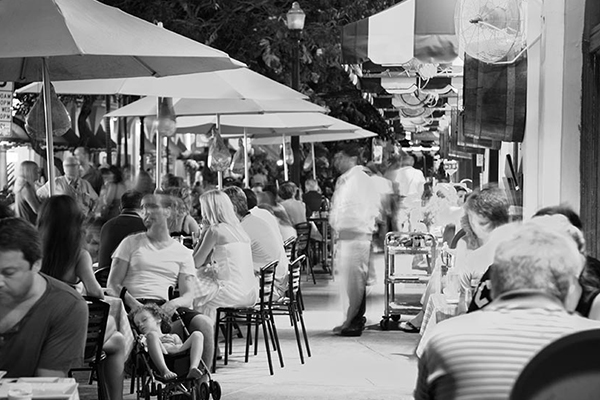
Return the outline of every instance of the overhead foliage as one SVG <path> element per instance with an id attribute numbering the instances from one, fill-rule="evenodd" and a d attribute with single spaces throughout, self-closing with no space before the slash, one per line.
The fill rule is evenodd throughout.
<path id="1" fill-rule="evenodd" d="M 293 1 L 271 0 L 100 0 L 104 3 L 117 7 L 124 11 L 151 22 L 163 22 L 163 27 L 226 52 L 232 57 L 244 62 L 253 70 L 284 84 L 290 85 L 292 65 L 292 41 L 286 25 L 286 13 L 291 7 Z M 360 126 L 387 137 L 389 128 L 384 119 L 361 95 L 360 91 L 351 83 L 341 64 L 341 26 L 367 17 L 392 6 L 400 0 L 304 0 L 299 3 L 307 16 L 301 42 L 300 57 L 301 91 L 309 96 L 314 102 L 327 107 L 331 110 L 330 115 Z"/>

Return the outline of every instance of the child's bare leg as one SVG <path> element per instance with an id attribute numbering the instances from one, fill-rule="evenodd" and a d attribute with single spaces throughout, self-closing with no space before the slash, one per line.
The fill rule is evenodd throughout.
<path id="1" fill-rule="evenodd" d="M 202 374 L 198 367 L 200 363 L 202 356 L 204 344 L 204 336 L 200 332 L 196 331 L 191 333 L 188 339 L 184 343 L 181 347 L 181 351 L 190 350 L 190 367 L 189 372 L 187 376 L 189 378 L 199 378 Z"/>
<path id="2" fill-rule="evenodd" d="M 162 351 L 162 347 L 160 341 L 158 332 L 151 332 L 146 335 L 147 341 L 148 351 L 151 358 L 156 367 L 161 374 L 165 379 L 172 379 L 177 377 L 177 374 L 169 370 L 165 362 L 164 356 Z"/>

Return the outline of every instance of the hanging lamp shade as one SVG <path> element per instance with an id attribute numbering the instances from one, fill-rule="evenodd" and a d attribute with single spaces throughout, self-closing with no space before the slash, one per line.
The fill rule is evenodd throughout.
<path id="1" fill-rule="evenodd" d="M 63 136 L 71 127 L 71 118 L 65 106 L 59 99 L 52 85 L 50 86 L 51 96 L 52 130 L 53 136 Z M 46 134 L 44 106 L 43 96 L 39 95 L 32 108 L 26 117 L 25 126 L 28 133 L 38 138 L 45 138 Z"/>
<path id="2" fill-rule="evenodd" d="M 162 136 L 167 136 L 169 137 L 174 135 L 177 129 L 176 116 L 173 105 L 173 99 L 170 97 L 160 97 L 158 101 L 158 122 L 157 127 L 158 133 Z"/>

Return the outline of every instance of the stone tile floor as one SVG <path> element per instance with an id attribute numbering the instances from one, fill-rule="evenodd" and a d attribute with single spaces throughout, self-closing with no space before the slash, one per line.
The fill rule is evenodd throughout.
<path id="1" fill-rule="evenodd" d="M 368 327 L 361 337 L 350 338 L 334 336 L 330 330 L 341 321 L 341 309 L 337 301 L 338 283 L 325 275 L 317 275 L 317 284 L 303 280 L 302 285 L 306 305 L 305 318 L 313 357 L 306 358 L 304 366 L 300 362 L 294 332 L 287 317 L 276 317 L 285 364 L 284 369 L 280 368 L 275 351 L 273 355 L 275 374 L 270 377 L 265 354 L 260 346 L 258 356 L 251 356 L 249 363 L 244 363 L 244 339 L 234 339 L 234 352 L 226 367 L 220 360 L 213 378 L 221 384 L 224 399 L 234 400 L 273 399 L 342 399 L 346 400 L 389 399 L 411 399 L 416 379 L 417 363 L 414 351 L 419 338 L 419 334 L 411 334 L 396 330 L 382 331 L 379 327 L 384 304 L 383 269 L 383 255 L 375 255 L 376 267 L 381 281 L 371 289 L 367 309 Z M 88 385 L 84 380 L 79 380 L 81 400 L 96 399 L 95 385 Z M 416 303 L 422 289 L 417 287 L 406 290 L 402 297 Z M 128 394 L 129 380 L 125 381 L 127 399 L 136 399 L 135 395 Z"/>

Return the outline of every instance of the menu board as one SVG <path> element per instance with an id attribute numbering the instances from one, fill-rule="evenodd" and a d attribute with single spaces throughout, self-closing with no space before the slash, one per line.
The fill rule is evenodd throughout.
<path id="1" fill-rule="evenodd" d="M 12 104 L 13 90 L 14 82 L 0 82 L 0 137 L 8 137 L 11 135 L 12 113 Z"/>

